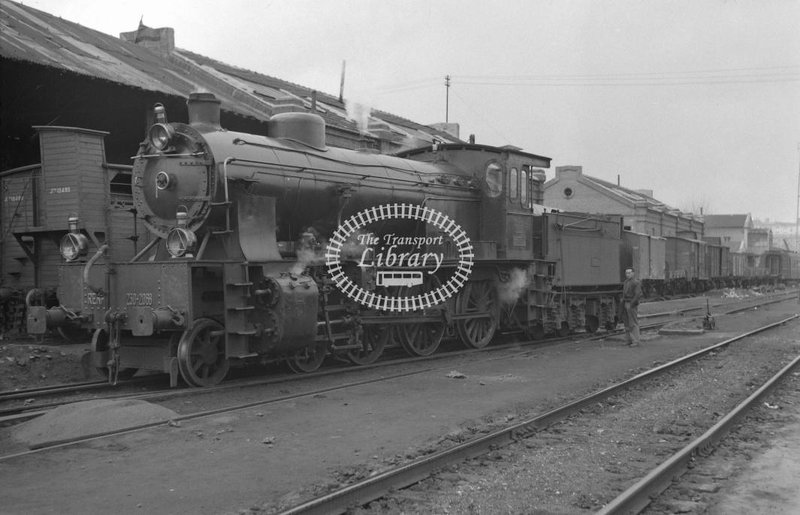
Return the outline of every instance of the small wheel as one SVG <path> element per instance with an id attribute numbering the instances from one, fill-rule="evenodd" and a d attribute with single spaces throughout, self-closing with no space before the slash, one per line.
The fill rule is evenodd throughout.
<path id="1" fill-rule="evenodd" d="M 384 325 L 370 325 L 363 326 L 363 331 L 360 339 L 361 349 L 348 351 L 347 355 L 348 359 L 353 363 L 357 365 L 367 365 L 373 363 L 379 358 L 383 351 L 389 338 L 390 330 L 388 326 Z"/>
<path id="2" fill-rule="evenodd" d="M 296 352 L 294 355 L 287 359 L 287 363 L 290 369 L 296 373 L 308 373 L 313 372 L 319 369 L 325 358 L 327 353 L 327 345 L 323 342 L 318 342 Z"/>
<path id="3" fill-rule="evenodd" d="M 224 331 L 223 326 L 214 320 L 206 318 L 201 318 L 196 320 L 192 328 L 184 332 L 178 344 L 177 356 L 179 369 L 184 380 L 191 386 L 213 386 L 222 381 L 228 372 L 230 364 L 226 354 Z"/>
<path id="4" fill-rule="evenodd" d="M 92 350 L 96 352 L 101 352 L 109 350 L 109 337 L 107 331 L 103 329 L 98 329 L 93 334 L 91 342 Z M 117 373 L 117 378 L 121 380 L 127 380 L 132 378 L 138 370 L 137 368 L 122 368 Z M 97 372 L 107 379 L 109 376 L 109 367 L 96 367 Z"/>
<path id="5" fill-rule="evenodd" d="M 498 326 L 498 306 L 496 289 L 491 281 L 479 281 L 466 284 L 456 301 L 456 315 L 473 314 L 470 318 L 457 320 L 456 327 L 462 343 L 469 348 L 479 349 L 488 345 L 491 341 Z"/>
<path id="6" fill-rule="evenodd" d="M 592 334 L 596 332 L 599 328 L 600 323 L 598 317 L 591 315 L 586 315 L 586 323 L 585 328 L 587 332 Z"/>

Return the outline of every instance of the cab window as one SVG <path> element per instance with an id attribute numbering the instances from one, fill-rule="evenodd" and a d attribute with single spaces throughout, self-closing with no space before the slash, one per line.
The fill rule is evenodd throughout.
<path id="1" fill-rule="evenodd" d="M 518 194 L 518 186 L 519 182 L 518 171 L 517 169 L 512 167 L 510 171 L 508 193 L 509 199 L 516 199 Z"/>
<path id="2" fill-rule="evenodd" d="M 502 194 L 503 186 L 503 169 L 497 162 L 491 162 L 486 167 L 485 173 L 486 187 L 486 194 L 490 197 L 497 197 Z"/>

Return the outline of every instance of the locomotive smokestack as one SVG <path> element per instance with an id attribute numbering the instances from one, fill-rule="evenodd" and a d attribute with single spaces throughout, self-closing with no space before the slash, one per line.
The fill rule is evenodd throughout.
<path id="1" fill-rule="evenodd" d="M 209 130 L 220 130 L 220 107 L 221 101 L 216 98 L 212 93 L 204 92 L 192 92 L 187 102 L 189 121 L 190 125 L 200 125 Z"/>

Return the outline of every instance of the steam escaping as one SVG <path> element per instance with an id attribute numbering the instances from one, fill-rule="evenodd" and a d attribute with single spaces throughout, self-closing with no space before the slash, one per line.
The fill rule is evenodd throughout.
<path id="1" fill-rule="evenodd" d="M 295 252 L 297 260 L 289 270 L 292 275 L 301 275 L 310 266 L 319 266 L 325 264 L 326 260 L 325 254 L 328 242 L 320 233 L 310 226 L 302 235 L 295 245 Z M 365 250 L 369 247 L 359 242 L 364 240 L 359 238 L 359 235 L 369 235 L 369 232 L 356 231 L 346 240 L 343 243 L 340 250 L 340 259 L 345 260 L 356 260 L 360 258 Z"/>
<path id="2" fill-rule="evenodd" d="M 506 304 L 511 304 L 517 301 L 522 293 L 525 291 L 529 283 L 529 278 L 525 269 L 517 268 L 513 268 L 509 274 L 508 281 L 498 283 L 498 297 L 501 303 Z"/>
<path id="3" fill-rule="evenodd" d="M 364 133 L 368 132 L 369 121 L 372 108 L 364 103 L 347 99 L 345 103 L 347 118 L 355 123 L 356 123 L 359 132 Z"/>
<path id="4" fill-rule="evenodd" d="M 319 234 L 313 227 L 309 227 L 302 235 L 296 245 L 295 249 L 297 260 L 290 269 L 290 273 L 294 275 L 301 275 L 309 265 L 319 264 L 324 262 L 324 244 Z"/>
<path id="5" fill-rule="evenodd" d="M 313 248 L 299 248 L 296 252 L 297 261 L 292 266 L 290 269 L 290 273 L 294 275 L 301 275 L 309 265 L 317 264 L 323 259 L 322 254 Z"/>
<path id="6" fill-rule="evenodd" d="M 401 152 L 407 150 L 411 150 L 424 147 L 429 147 L 432 143 L 432 141 L 410 135 L 405 135 L 402 139 L 392 142 L 400 147 L 393 152 Z"/>

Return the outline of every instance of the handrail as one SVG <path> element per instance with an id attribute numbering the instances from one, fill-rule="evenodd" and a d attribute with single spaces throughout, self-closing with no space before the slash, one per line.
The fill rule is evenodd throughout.
<path id="1" fill-rule="evenodd" d="M 4 177 L 8 176 L 22 172 L 32 170 L 37 168 L 42 169 L 42 163 L 38 163 L 36 164 L 28 165 L 11 169 L 4 171 L 0 172 L 0 177 Z"/>
<path id="2" fill-rule="evenodd" d="M 93 293 L 100 294 L 104 293 L 102 287 L 97 288 L 93 286 L 90 281 L 89 272 L 90 269 L 101 256 L 105 253 L 108 248 L 108 244 L 103 244 L 87 263 L 84 268 L 83 273 L 83 279 L 84 285 L 90 289 Z"/>

